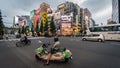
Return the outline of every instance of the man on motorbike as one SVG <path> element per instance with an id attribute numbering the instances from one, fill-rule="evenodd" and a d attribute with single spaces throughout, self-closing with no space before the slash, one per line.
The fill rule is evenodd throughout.
<path id="1" fill-rule="evenodd" d="M 54 54 L 54 52 L 51 48 L 51 51 L 48 55 L 47 62 L 44 64 L 48 65 L 49 63 L 49 61 L 51 58 L 55 60 L 60 60 L 65 59 L 65 62 L 69 60 L 70 59 L 72 59 L 72 54 L 70 50 L 65 48 L 60 52 L 59 51 L 59 55 L 58 53 L 56 54 Z M 55 56 L 56 55 L 56 58 Z M 54 56 L 54 59 L 53 57 Z"/>
<path id="2" fill-rule="evenodd" d="M 24 42 L 26 45 L 28 43 L 28 39 L 26 35 L 25 34 L 22 38 L 21 36 L 21 42 Z"/>
<path id="3" fill-rule="evenodd" d="M 59 51 L 60 49 L 60 42 L 57 36 L 55 37 L 54 38 L 54 44 L 52 48 L 54 51 Z"/>
<path id="4" fill-rule="evenodd" d="M 58 51 L 60 50 L 60 44 L 59 40 L 57 36 L 55 36 L 54 39 L 54 44 L 50 51 L 49 55 L 48 53 L 48 58 L 46 63 L 44 63 L 48 65 L 49 63 L 49 61 L 52 55 L 53 54 Z"/>

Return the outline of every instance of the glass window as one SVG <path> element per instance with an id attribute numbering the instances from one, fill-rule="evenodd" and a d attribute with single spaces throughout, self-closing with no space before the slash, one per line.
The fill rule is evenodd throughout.
<path id="1" fill-rule="evenodd" d="M 95 26 L 94 31 L 97 32 L 101 31 L 101 28 L 100 27 L 96 27 Z"/>
<path id="2" fill-rule="evenodd" d="M 109 26 L 108 29 L 108 31 L 113 31 L 113 27 L 111 26 Z"/>
<path id="3" fill-rule="evenodd" d="M 94 28 L 89 28 L 90 32 L 94 32 Z"/>
<path id="4" fill-rule="evenodd" d="M 113 26 L 113 31 L 117 31 L 117 29 L 118 31 L 117 26 Z"/>
<path id="5" fill-rule="evenodd" d="M 89 34 L 91 35 L 86 35 L 86 37 L 91 37 L 93 35 Z"/>
<path id="6" fill-rule="evenodd" d="M 95 27 L 89 28 L 91 32 L 97 32 L 110 31 L 120 31 L 120 26 L 119 25 L 117 26 L 109 26 L 99 27 Z"/>
<path id="7" fill-rule="evenodd" d="M 118 26 L 118 31 L 120 31 L 120 26 Z"/>
<path id="8" fill-rule="evenodd" d="M 93 34 L 93 36 L 99 36 L 99 34 Z"/>

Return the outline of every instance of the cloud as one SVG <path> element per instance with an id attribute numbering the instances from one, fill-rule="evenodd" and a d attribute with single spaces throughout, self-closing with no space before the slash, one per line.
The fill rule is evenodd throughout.
<path id="1" fill-rule="evenodd" d="M 93 18 L 96 22 L 96 23 L 106 21 L 110 16 L 111 18 L 111 12 L 112 12 L 110 8 L 112 6 L 111 4 L 111 0 L 102 0 L 104 1 L 96 0 L 10 0 L 8 3 L 8 0 L 0 0 L 0 9 L 2 9 L 3 16 L 4 15 L 5 15 L 8 17 L 4 18 L 4 22 L 12 23 L 13 21 L 13 16 L 18 15 L 29 15 L 31 10 L 39 8 L 40 4 L 43 2 L 45 2 L 49 4 L 54 11 L 57 9 L 57 5 L 58 5 L 67 1 L 70 1 L 76 3 L 82 8 L 88 8 L 92 14 Z"/>
<path id="2" fill-rule="evenodd" d="M 94 18 L 95 18 L 104 17 L 102 16 L 110 15 L 112 12 L 112 7 L 110 6 L 108 6 L 102 9 L 102 10 L 97 12 L 93 14 Z"/>
<path id="3" fill-rule="evenodd" d="M 82 5 L 83 3 L 87 1 L 88 0 L 72 0 L 70 1 L 78 4 L 78 5 Z"/>
<path id="4" fill-rule="evenodd" d="M 104 8 L 97 12 L 92 15 L 94 20 L 95 20 L 97 24 L 100 24 L 102 21 L 105 26 L 107 23 L 107 19 L 111 18 L 112 16 L 112 7 L 113 6 L 109 5 L 105 7 Z"/>

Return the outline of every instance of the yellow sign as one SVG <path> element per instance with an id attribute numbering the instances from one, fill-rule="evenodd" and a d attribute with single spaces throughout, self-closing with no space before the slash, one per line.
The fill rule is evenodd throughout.
<path id="1" fill-rule="evenodd" d="M 47 21 L 48 15 L 47 17 L 47 12 L 42 12 L 42 19 L 43 25 L 45 25 Z"/>

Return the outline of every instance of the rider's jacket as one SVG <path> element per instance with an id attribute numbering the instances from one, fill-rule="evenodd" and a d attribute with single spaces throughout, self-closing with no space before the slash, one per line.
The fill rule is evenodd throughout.
<path id="1" fill-rule="evenodd" d="M 60 42 L 58 41 L 56 41 L 53 46 L 52 48 L 56 50 L 58 50 L 60 47 Z"/>

